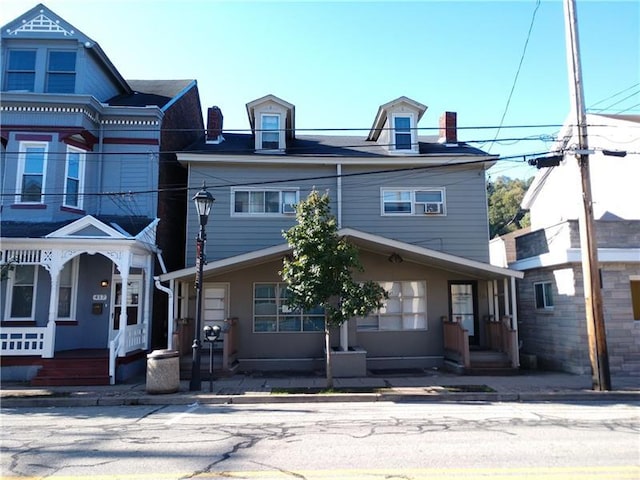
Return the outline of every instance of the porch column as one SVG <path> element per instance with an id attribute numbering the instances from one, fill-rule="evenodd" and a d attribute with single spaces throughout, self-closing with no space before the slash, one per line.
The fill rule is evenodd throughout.
<path id="1" fill-rule="evenodd" d="M 127 314 L 128 283 L 128 279 L 131 261 L 130 254 L 124 254 L 122 262 L 117 265 L 121 275 L 122 286 L 120 304 L 121 304 L 121 308 L 119 320 L 119 335 L 118 356 L 122 357 L 126 355 L 126 346 Z"/>
<path id="2" fill-rule="evenodd" d="M 61 269 L 58 264 L 51 264 L 47 266 L 51 279 L 51 286 L 48 319 L 45 337 L 46 340 L 43 355 L 44 358 L 53 358 L 55 350 L 56 322 L 58 302 L 59 300 L 59 277 Z"/>
<path id="3" fill-rule="evenodd" d="M 487 280 L 487 293 L 488 307 L 488 311 L 490 318 L 491 316 L 490 321 L 494 321 L 495 319 L 494 302 L 494 296 L 493 281 L 489 280 L 488 282 Z"/>
<path id="4" fill-rule="evenodd" d="M 340 346 L 342 351 L 348 351 L 348 325 L 349 321 L 345 321 L 340 327 Z"/>
<path id="5" fill-rule="evenodd" d="M 504 304 L 504 308 L 505 316 L 509 317 L 510 315 L 510 307 L 509 286 L 508 279 L 506 276 L 503 280 L 503 284 Z"/>
<path id="6" fill-rule="evenodd" d="M 56 323 L 57 312 L 59 297 L 59 279 L 60 273 L 64 264 L 59 250 L 52 250 L 44 252 L 41 264 L 50 275 L 51 283 L 49 301 L 48 317 L 45 336 L 45 340 L 42 358 L 53 358 L 55 351 Z"/>
<path id="7" fill-rule="evenodd" d="M 142 292 L 144 301 L 142 320 L 144 327 L 146 331 L 144 337 L 144 349 L 146 350 L 150 344 L 152 319 L 151 318 L 151 298 L 153 294 L 153 287 L 154 281 L 152 272 L 153 270 L 153 256 L 148 255 L 145 263 L 144 272 L 144 291 Z"/>
<path id="8" fill-rule="evenodd" d="M 520 365 L 519 360 L 519 350 L 520 344 L 519 340 L 518 323 L 517 306 L 516 285 L 516 281 L 515 277 L 511 277 L 511 303 L 513 308 L 512 319 L 512 327 L 515 331 L 515 344 L 514 353 L 512 359 L 512 366 L 517 369 Z"/>
<path id="9" fill-rule="evenodd" d="M 493 280 L 493 293 L 494 313 L 495 317 L 493 318 L 497 321 L 501 320 L 500 319 L 499 299 L 498 286 L 498 282 L 497 280 Z"/>

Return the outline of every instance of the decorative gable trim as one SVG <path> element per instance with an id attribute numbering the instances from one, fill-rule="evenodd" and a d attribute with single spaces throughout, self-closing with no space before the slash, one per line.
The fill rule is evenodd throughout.
<path id="1" fill-rule="evenodd" d="M 16 36 L 20 33 L 59 33 L 66 37 L 69 36 L 74 36 L 76 32 L 72 29 L 68 30 L 62 27 L 59 20 L 53 20 L 46 15 L 45 14 L 42 8 L 37 16 L 28 21 L 24 19 L 22 21 L 22 25 L 12 30 L 7 31 L 8 35 Z"/>
<path id="2" fill-rule="evenodd" d="M 122 233 L 115 229 L 101 222 L 91 215 L 87 215 L 45 236 L 44 238 L 100 238 L 123 239 L 130 239 L 131 237 Z"/>

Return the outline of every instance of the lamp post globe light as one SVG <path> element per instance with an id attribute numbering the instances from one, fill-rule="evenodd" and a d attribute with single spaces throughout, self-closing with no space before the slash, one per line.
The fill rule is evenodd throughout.
<path id="1" fill-rule="evenodd" d="M 194 338 L 192 346 L 192 370 L 190 384 L 190 391 L 201 391 L 200 358 L 200 352 L 201 344 L 200 340 L 201 330 L 202 300 L 202 285 L 203 267 L 205 260 L 205 251 L 206 234 L 205 227 L 207 223 L 211 208 L 215 200 L 211 194 L 206 189 L 206 185 L 203 181 L 202 189 L 192 198 L 199 216 L 199 233 L 196 240 L 196 277 L 195 281 L 196 295 L 196 312 Z"/>

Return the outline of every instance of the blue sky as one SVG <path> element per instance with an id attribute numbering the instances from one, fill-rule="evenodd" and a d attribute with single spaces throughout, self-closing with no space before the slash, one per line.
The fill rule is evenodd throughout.
<path id="1" fill-rule="evenodd" d="M 348 133 L 367 135 L 379 105 L 403 95 L 429 106 L 420 124 L 424 134 L 435 133 L 441 113 L 448 110 L 458 112 L 459 139 L 464 141 L 487 140 L 472 145 L 506 157 L 547 151 L 557 127 L 539 127 L 564 123 L 570 109 L 563 4 L 562 0 L 374 2 L 259 2 L 191 0 L 49 0 L 41 2 L 99 44 L 126 79 L 197 79 L 203 107 L 219 105 L 224 114 L 224 129 L 248 129 L 245 103 L 270 93 L 296 105 L 296 125 L 298 129 L 331 128 L 362 129 Z M 640 2 L 636 0 L 578 0 L 577 5 L 586 106 L 612 113 L 640 114 Z M 503 160 L 489 172 L 492 178 L 502 175 L 527 178 L 536 172 L 520 158 Z M 0 21 L 3 25 L 35 6 L 37 2 L 3 0 Z"/>

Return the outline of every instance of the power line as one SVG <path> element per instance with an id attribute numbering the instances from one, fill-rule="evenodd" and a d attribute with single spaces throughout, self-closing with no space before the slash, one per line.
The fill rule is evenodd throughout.
<path id="1" fill-rule="evenodd" d="M 640 85 L 640 82 L 638 82 L 633 85 L 615 93 L 615 94 L 609 96 L 595 103 L 588 107 L 588 111 L 597 105 L 624 93 Z"/>
<path id="2" fill-rule="evenodd" d="M 496 133 L 496 138 L 498 136 L 507 113 L 510 103 L 520 72 L 525 56 L 527 48 L 531 35 L 537 12 L 540 6 L 540 0 L 537 0 L 532 16 L 529 28 L 523 49 L 519 63 L 505 107 L 500 122 L 500 126 Z M 489 146 L 489 151 L 490 151 L 493 145 Z"/>
<path id="3" fill-rule="evenodd" d="M 447 163 L 435 165 L 427 165 L 375 170 L 360 172 L 299 177 L 232 183 L 226 182 L 207 186 L 212 189 L 217 188 L 266 185 L 343 178 L 356 177 L 371 175 L 395 173 L 400 172 L 411 172 L 424 170 L 448 168 L 452 166 L 463 167 L 471 165 L 478 165 L 488 162 L 487 158 L 463 162 L 453 163 Z M 179 186 L 159 189 L 134 190 L 114 192 L 104 192 L 86 193 L 78 194 L 87 197 L 122 197 L 147 194 L 154 194 L 164 192 L 173 192 L 198 190 L 202 187 L 193 187 Z M 521 158 L 525 159 L 525 156 L 536 156 L 543 155 L 550 152 L 538 152 L 524 155 L 517 155 L 501 158 L 505 160 L 512 158 Z M 64 192 L 46 193 L 41 194 L 43 197 L 64 196 Z M 0 197 L 5 197 L 9 198 L 19 195 L 15 193 L 2 193 Z"/>

